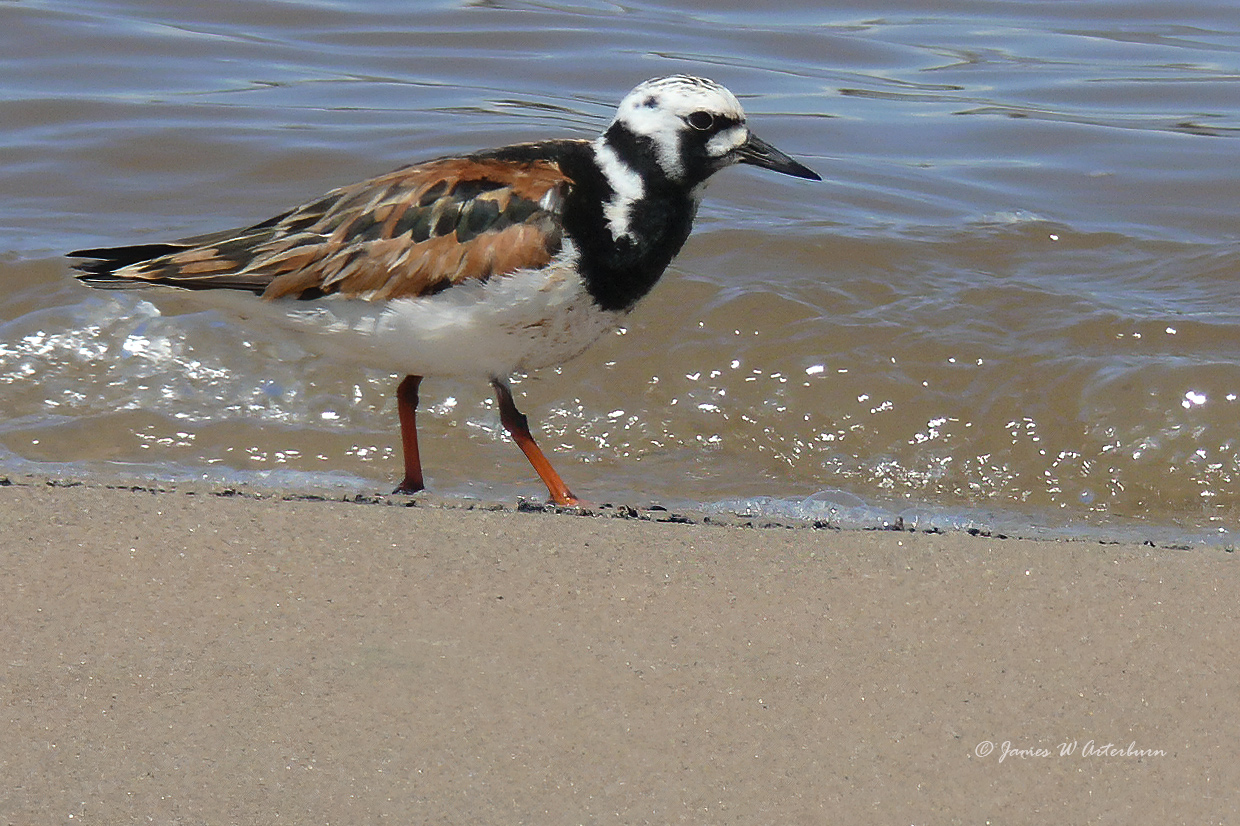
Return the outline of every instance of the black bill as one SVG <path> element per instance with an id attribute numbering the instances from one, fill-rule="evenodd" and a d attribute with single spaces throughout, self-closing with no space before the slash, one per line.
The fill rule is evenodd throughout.
<path id="1" fill-rule="evenodd" d="M 797 177 L 818 181 L 822 178 L 815 172 L 751 133 L 748 139 L 737 151 L 741 162 Z"/>

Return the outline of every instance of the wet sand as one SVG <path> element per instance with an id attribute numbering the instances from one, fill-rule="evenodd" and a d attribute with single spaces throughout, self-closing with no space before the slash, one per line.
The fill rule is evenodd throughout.
<path id="1" fill-rule="evenodd" d="M 1234 645 L 1240 572 L 1233 553 L 952 535 L 743 527 L 446 507 L 287 500 L 186 489 L 154 493 L 18 479 L 0 489 L 1 604 L 5 719 L 0 731 L 0 811 L 6 824 L 47 823 L 776 823 L 1233 822 L 1240 803 L 1238 671 Z"/>

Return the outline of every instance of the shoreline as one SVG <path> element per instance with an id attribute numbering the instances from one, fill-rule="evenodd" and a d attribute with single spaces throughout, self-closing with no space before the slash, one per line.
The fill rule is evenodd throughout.
<path id="1" fill-rule="evenodd" d="M 1220 823 L 1240 807 L 1234 703 L 1240 669 L 1230 652 L 1240 571 L 1231 552 L 887 531 L 785 530 L 443 507 L 367 507 L 345 502 L 11 483 L 0 488 L 4 681 L 8 724 L 0 735 L 0 807 L 12 824 L 72 818 L 86 822 L 400 822 L 976 823 L 1019 809 L 1082 823 L 1113 819 Z"/>
<path id="2" fill-rule="evenodd" d="M 1152 524 L 1132 517 L 1056 520 L 1056 515 L 971 507 L 949 507 L 925 504 L 869 502 L 844 491 L 822 490 L 806 498 L 778 498 L 761 494 L 747 499 L 726 499 L 715 503 L 687 502 L 665 505 L 656 501 L 647 505 L 613 504 L 617 496 L 603 496 L 607 501 L 566 508 L 515 493 L 511 499 L 479 498 L 427 490 L 412 496 L 387 493 L 363 479 L 329 480 L 325 477 L 303 485 L 291 484 L 286 478 L 209 480 L 153 477 L 141 474 L 43 473 L 28 469 L 5 469 L 0 465 L 0 486 L 17 485 L 63 488 L 83 487 L 167 495 L 194 495 L 287 501 L 330 502 L 387 507 L 553 514 L 588 519 L 614 519 L 747 528 L 953 535 L 958 534 L 984 538 L 1142 546 L 1173 551 L 1194 550 L 1236 551 L 1237 543 L 1231 533 L 1221 534 L 1207 528 Z"/>

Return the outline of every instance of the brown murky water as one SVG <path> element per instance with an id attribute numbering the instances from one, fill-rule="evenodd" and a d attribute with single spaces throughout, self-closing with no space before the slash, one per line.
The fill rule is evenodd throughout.
<path id="1" fill-rule="evenodd" d="M 714 77 L 742 95 L 756 132 L 824 174 L 820 185 L 738 168 L 717 176 L 688 249 L 623 331 L 565 367 L 523 379 L 517 395 L 572 487 L 595 501 L 701 503 L 861 524 L 1058 527 L 1068 531 L 1232 538 L 1240 510 L 1240 227 L 1235 137 L 1240 134 L 1240 31 L 1231 3 L 944 3 L 930 17 L 917 2 L 838 7 L 788 2 L 777 13 L 741 4 L 332 4 L 252 1 L 204 4 L 0 3 L 0 458 L 0 471 L 114 479 L 198 479 L 332 491 L 387 489 L 399 467 L 392 375 L 359 373 L 310 355 L 289 340 L 240 330 L 227 317 L 129 294 L 94 293 L 74 283 L 60 254 L 76 247 L 160 240 L 255 222 L 340 184 L 438 154 L 548 136 L 595 134 L 623 92 L 649 76 L 685 71 Z M 502 438 L 485 383 L 428 380 L 423 387 L 425 456 L 430 484 L 441 493 L 495 499 L 544 495 L 519 453 Z"/>

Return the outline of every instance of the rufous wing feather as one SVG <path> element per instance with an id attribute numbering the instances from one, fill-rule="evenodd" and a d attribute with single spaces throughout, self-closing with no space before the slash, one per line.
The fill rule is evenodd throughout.
<path id="1" fill-rule="evenodd" d="M 73 256 L 97 259 L 78 265 L 83 279 L 100 286 L 122 287 L 143 284 L 162 284 L 193 289 L 246 289 L 268 298 L 316 298 L 330 294 L 372 301 L 428 295 L 470 279 L 482 279 L 548 264 L 562 247 L 561 210 L 571 182 L 554 162 L 540 158 L 518 163 L 483 157 L 441 159 L 401 169 L 337 191 L 250 228 L 163 244 L 72 252 Z"/>

